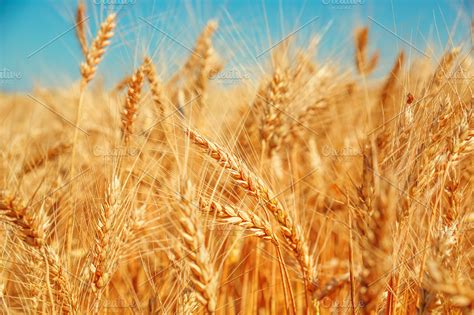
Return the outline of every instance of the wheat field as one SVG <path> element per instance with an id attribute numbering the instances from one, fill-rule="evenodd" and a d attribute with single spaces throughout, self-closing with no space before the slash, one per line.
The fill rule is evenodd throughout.
<path id="1" fill-rule="evenodd" d="M 88 9 L 82 2 L 77 8 L 76 38 L 84 58 L 77 68 L 81 78 L 68 89 L 35 88 L 30 94 L 0 93 L 1 146 L 0 183 L 0 314 L 277 314 L 471 314 L 474 307 L 474 198 L 473 194 L 474 104 L 472 79 L 474 72 L 471 38 L 445 49 L 439 58 L 416 58 L 401 49 L 383 79 L 371 78 L 381 59 L 368 27 L 362 25 L 351 34 L 353 58 L 348 67 L 312 58 L 319 47 L 317 39 L 303 46 L 289 39 L 281 42 L 262 59 L 263 76 L 224 88 L 216 83 L 216 78 L 233 79 L 225 70 L 225 56 L 213 44 L 220 25 L 216 19 L 208 21 L 180 69 L 165 77 L 156 57 L 143 50 L 138 64 L 120 81 L 96 74 L 112 43 L 122 40 L 115 32 L 121 21 L 115 12 L 105 16 L 95 34 L 90 35 L 88 21 L 83 21 Z M 106 88 L 101 80 L 111 83 L 112 88 Z"/>

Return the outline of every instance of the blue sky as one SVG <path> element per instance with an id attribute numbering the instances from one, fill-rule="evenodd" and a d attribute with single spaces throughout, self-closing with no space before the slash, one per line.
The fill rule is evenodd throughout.
<path id="1" fill-rule="evenodd" d="M 383 75 L 391 64 L 399 49 L 404 49 L 412 59 L 422 57 L 428 46 L 432 48 L 434 57 L 439 57 L 443 49 L 467 41 L 469 37 L 469 22 L 473 14 L 474 0 L 343 0 L 263 1 L 255 0 L 199 1 L 131 0 L 86 0 L 92 38 L 100 21 L 111 11 L 119 11 L 119 22 L 117 32 L 100 68 L 99 75 L 107 78 L 107 82 L 115 82 L 128 73 L 133 65 L 137 64 L 145 53 L 153 55 L 164 75 L 173 71 L 185 59 L 197 36 L 208 19 L 217 18 L 220 26 L 215 38 L 216 49 L 227 62 L 228 67 L 241 67 L 256 68 L 255 63 L 265 63 L 271 53 L 256 57 L 290 33 L 297 44 L 302 44 L 317 34 L 323 34 L 317 58 L 322 62 L 329 59 L 343 66 L 351 65 L 353 52 L 352 37 L 354 26 L 370 25 L 370 50 L 380 49 L 382 59 L 378 74 Z M 79 78 L 79 67 L 82 57 L 73 29 L 76 0 L 0 0 L 0 91 L 23 91 L 31 89 L 34 84 L 49 87 L 66 87 Z"/>

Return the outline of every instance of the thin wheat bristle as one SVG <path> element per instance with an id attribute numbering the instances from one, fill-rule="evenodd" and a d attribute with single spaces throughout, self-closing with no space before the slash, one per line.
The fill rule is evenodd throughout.
<path id="1" fill-rule="evenodd" d="M 45 155 L 41 155 L 36 157 L 31 161 L 30 161 L 24 165 L 23 170 L 23 174 L 27 174 L 38 168 L 42 166 L 47 162 L 51 161 L 57 158 L 62 154 L 68 150 L 72 146 L 68 143 L 60 143 L 49 149 L 48 150 Z"/>

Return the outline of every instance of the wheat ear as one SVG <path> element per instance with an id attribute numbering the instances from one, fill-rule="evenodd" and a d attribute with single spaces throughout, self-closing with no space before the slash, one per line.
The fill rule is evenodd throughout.
<path id="1" fill-rule="evenodd" d="M 380 95 L 380 103 L 384 105 L 387 101 L 390 95 L 392 95 L 398 79 L 400 71 L 401 71 L 403 64 L 405 56 L 403 51 L 401 51 L 398 55 L 396 60 L 384 85 L 382 89 L 382 91 Z"/>
<path id="2" fill-rule="evenodd" d="M 101 25 L 96 37 L 92 43 L 90 48 L 88 51 L 85 62 L 82 63 L 80 68 L 82 77 L 81 85 L 84 86 L 93 79 L 98 65 L 100 62 L 107 48 L 110 44 L 110 40 L 114 34 L 114 30 L 116 26 L 116 14 L 112 12 Z"/>
<path id="3" fill-rule="evenodd" d="M 201 197 L 199 205 L 201 210 L 207 212 L 212 215 L 216 215 L 217 219 L 225 223 L 243 227 L 244 229 L 257 236 L 265 240 L 269 240 L 276 244 L 277 244 L 276 237 L 269 223 L 254 213 L 240 209 L 237 209 L 229 205 L 225 205 L 209 200 L 202 199 Z"/>
<path id="4" fill-rule="evenodd" d="M 379 57 L 379 53 L 375 53 L 371 56 L 370 61 L 367 61 L 367 53 L 368 33 L 369 31 L 368 26 L 360 29 L 356 30 L 355 37 L 355 61 L 357 69 L 360 74 L 368 75 L 374 70 L 377 65 Z"/>
<path id="5" fill-rule="evenodd" d="M 101 207 L 99 213 L 99 217 L 97 221 L 97 226 L 95 240 L 95 244 L 92 256 L 92 261 L 90 266 L 91 276 L 91 288 L 95 297 L 94 312 L 98 312 L 101 297 L 103 290 L 110 280 L 111 276 L 110 271 L 113 264 L 112 259 L 114 243 L 112 241 L 114 237 L 114 226 L 116 222 L 116 218 L 121 207 L 121 185 L 118 177 L 113 177 L 105 196 L 105 203 Z"/>
<path id="6" fill-rule="evenodd" d="M 457 48 L 454 48 L 450 51 L 446 52 L 441 59 L 439 64 L 438 65 L 433 76 L 432 89 L 438 88 L 443 81 L 443 80 L 447 78 L 449 72 L 452 66 L 456 60 L 460 53 L 460 49 L 456 47 Z"/>
<path id="7" fill-rule="evenodd" d="M 122 114 L 122 136 L 125 143 L 128 144 L 133 133 L 133 125 L 136 118 L 137 107 L 140 100 L 141 91 L 143 84 L 143 76 L 142 69 L 140 68 L 136 70 L 129 83 L 129 88 L 127 94 L 126 100 Z"/>
<path id="8" fill-rule="evenodd" d="M 276 151 L 280 146 L 283 136 L 283 132 L 282 128 L 283 124 L 282 119 L 282 113 L 288 102 L 289 86 L 288 74 L 278 69 L 276 69 L 264 95 L 258 95 L 255 97 L 265 99 L 264 113 L 261 125 L 261 131 L 260 129 L 261 136 L 265 142 L 267 152 L 269 156 Z"/>
<path id="9" fill-rule="evenodd" d="M 86 27 L 87 27 L 85 14 L 86 10 L 86 9 L 85 5 L 83 1 L 80 1 L 76 12 L 76 34 L 81 47 L 82 52 L 85 57 L 87 56 L 88 52 L 88 48 L 86 36 Z"/>
<path id="10" fill-rule="evenodd" d="M 201 97 L 197 99 L 201 106 L 205 104 L 207 97 L 207 88 L 209 77 L 210 72 L 210 68 L 209 61 L 213 51 L 211 38 L 213 34 L 216 30 L 219 24 L 215 21 L 209 21 L 198 40 L 196 44 L 195 53 L 200 56 L 197 60 L 198 64 L 198 72 L 195 83 L 195 86 L 197 93 Z"/>
<path id="11" fill-rule="evenodd" d="M 345 284 L 349 283 L 350 279 L 350 274 L 348 273 L 343 275 L 336 277 L 331 278 L 317 293 L 317 299 L 320 300 L 333 294 L 338 290 L 342 288 Z"/>
<path id="12" fill-rule="evenodd" d="M 127 75 L 115 85 L 114 91 L 119 92 L 126 88 L 129 84 L 132 77 L 133 76 Z"/>
<path id="13" fill-rule="evenodd" d="M 185 253 L 175 250 L 175 255 L 180 258 L 184 259 L 189 267 L 191 272 L 191 280 L 196 293 L 196 297 L 201 304 L 204 305 L 209 313 L 215 313 L 217 304 L 217 287 L 218 275 L 215 271 L 210 259 L 208 251 L 205 242 L 204 234 L 198 223 L 192 202 L 194 199 L 193 187 L 190 181 L 185 181 L 180 188 L 180 196 L 176 204 L 177 209 L 180 215 L 178 220 L 184 248 L 185 248 Z"/>
<path id="14" fill-rule="evenodd" d="M 161 118 L 165 118 L 165 110 L 163 102 L 163 87 L 158 76 L 154 65 L 150 57 L 145 57 L 143 65 L 143 72 L 150 86 L 153 102 L 159 113 Z"/>
<path id="15" fill-rule="evenodd" d="M 315 286 L 314 269 L 312 259 L 309 254 L 307 245 L 304 236 L 300 227 L 294 223 L 292 219 L 276 198 L 271 196 L 275 194 L 265 185 L 261 179 L 254 174 L 240 161 L 233 155 L 227 152 L 218 145 L 205 138 L 195 131 L 187 129 L 186 133 L 191 141 L 202 149 L 223 168 L 228 171 L 235 184 L 244 189 L 246 193 L 252 196 L 265 206 L 265 208 L 271 212 L 278 222 L 285 240 L 299 264 L 308 290 L 314 292 Z"/>
<path id="16" fill-rule="evenodd" d="M 62 312 L 66 314 L 76 312 L 76 300 L 73 295 L 70 286 L 69 281 L 65 278 L 62 265 L 56 252 L 47 243 L 45 239 L 45 233 L 44 228 L 47 224 L 36 219 L 32 214 L 32 210 L 28 207 L 24 206 L 24 203 L 3 193 L 0 193 L 0 219 L 12 227 L 13 227 L 16 234 L 32 251 L 39 259 L 43 258 L 48 267 L 49 277 L 46 281 L 50 281 L 54 284 L 56 293 L 61 305 Z"/>
<path id="17" fill-rule="evenodd" d="M 92 43 L 90 48 L 88 51 L 85 62 L 81 63 L 80 69 L 81 75 L 80 93 L 76 115 L 76 120 L 74 134 L 72 144 L 72 154 L 71 161 L 70 176 L 74 178 L 74 167 L 76 151 L 76 145 L 79 128 L 81 113 L 85 90 L 87 85 L 94 77 L 96 69 L 102 58 L 108 45 L 110 44 L 110 40 L 113 35 L 116 24 L 116 14 L 112 12 L 101 25 L 96 37 Z"/>

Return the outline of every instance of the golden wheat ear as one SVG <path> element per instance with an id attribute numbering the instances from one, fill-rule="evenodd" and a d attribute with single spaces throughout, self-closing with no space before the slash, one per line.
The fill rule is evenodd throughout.
<path id="1" fill-rule="evenodd" d="M 116 14 L 112 12 L 107 18 L 101 25 L 96 37 L 92 43 L 90 48 L 88 51 L 85 62 L 82 63 L 80 68 L 82 77 L 82 86 L 84 86 L 93 79 L 96 72 L 97 67 L 101 60 L 107 48 L 110 44 L 110 40 L 114 34 L 114 30 L 116 26 Z"/>
<path id="2" fill-rule="evenodd" d="M 117 249 L 118 243 L 117 239 L 113 234 L 117 232 L 116 228 L 117 218 L 122 207 L 121 192 L 122 187 L 119 178 L 114 175 L 105 195 L 105 201 L 100 208 L 96 226 L 95 245 L 92 251 L 92 261 L 90 265 L 90 284 L 94 300 L 94 310 L 96 313 L 99 311 L 102 294 L 111 279 L 114 265 L 114 254 Z"/>
<path id="3" fill-rule="evenodd" d="M 93 79 L 96 72 L 97 67 L 101 60 L 107 48 L 110 44 L 110 40 L 113 36 L 116 25 L 116 14 L 112 12 L 101 25 L 96 37 L 92 43 L 90 49 L 88 50 L 85 62 L 81 63 L 80 70 L 81 74 L 80 93 L 76 115 L 75 131 L 74 132 L 72 144 L 71 164 L 70 173 L 72 178 L 75 174 L 75 167 L 76 147 L 77 143 L 79 126 L 81 118 L 84 96 L 87 84 Z"/>
<path id="4" fill-rule="evenodd" d="M 87 31 L 87 26 L 86 19 L 87 21 L 86 13 L 86 9 L 85 5 L 83 1 L 80 1 L 77 8 L 76 15 L 76 34 L 83 54 L 85 58 L 86 57 L 88 53 L 88 47 L 86 35 Z"/>
<path id="5" fill-rule="evenodd" d="M 218 25 L 217 21 L 211 20 L 206 26 L 196 44 L 195 52 L 199 55 L 198 62 L 198 74 L 195 81 L 195 87 L 197 94 L 201 96 L 198 100 L 201 108 L 205 104 L 207 96 L 207 88 L 209 80 L 211 67 L 210 62 L 213 55 L 212 36 L 217 29 Z"/>
<path id="6" fill-rule="evenodd" d="M 300 226 L 294 222 L 287 211 L 274 196 L 275 195 L 267 185 L 261 179 L 248 169 L 248 167 L 239 160 L 233 154 L 229 153 L 215 143 L 203 137 L 196 131 L 188 129 L 185 131 L 191 142 L 198 146 L 204 151 L 223 168 L 229 173 L 235 184 L 243 189 L 246 193 L 254 198 L 260 203 L 274 216 L 278 223 L 283 236 L 292 253 L 300 266 L 307 290 L 311 292 L 315 290 L 315 285 L 316 281 L 314 273 L 313 258 L 309 253 L 305 237 Z"/>
<path id="7" fill-rule="evenodd" d="M 205 241 L 205 236 L 199 223 L 195 208 L 198 205 L 194 205 L 195 199 L 194 188 L 192 184 L 189 180 L 184 180 L 180 188 L 180 194 L 174 205 L 178 214 L 179 232 L 182 239 L 182 243 L 184 251 L 176 250 L 174 252 L 176 256 L 185 260 L 190 271 L 191 281 L 196 294 L 197 300 L 204 306 L 209 313 L 214 314 L 217 307 L 217 296 L 219 275 L 216 271 L 210 257 Z"/>
<path id="8" fill-rule="evenodd" d="M 143 72 L 150 86 L 153 102 L 160 115 L 160 118 L 164 118 L 165 114 L 165 111 L 163 99 L 163 87 L 161 83 L 157 73 L 154 65 L 150 57 L 146 56 L 144 59 L 143 68 Z"/>
<path id="9" fill-rule="evenodd" d="M 0 222 L 6 223 L 13 229 L 13 233 L 32 251 L 28 252 L 32 254 L 37 263 L 41 261 L 47 266 L 46 279 L 48 291 L 56 293 L 54 295 L 50 293 L 51 306 L 54 311 L 56 305 L 60 306 L 62 313 L 68 314 L 76 312 L 77 308 L 76 303 L 76 299 L 71 288 L 71 284 L 65 274 L 63 266 L 56 251 L 47 243 L 45 227 L 49 225 L 46 213 L 40 214 L 24 204 L 25 203 L 17 198 L 11 196 L 4 192 L 0 192 Z"/>
<path id="10" fill-rule="evenodd" d="M 380 103 L 382 104 L 386 104 L 388 99 L 392 95 L 396 85 L 399 80 L 399 75 L 402 69 L 405 58 L 405 54 L 402 50 L 398 55 L 396 60 L 382 89 L 380 96 Z"/>
<path id="11" fill-rule="evenodd" d="M 355 63 L 359 74 L 369 75 L 375 69 L 378 63 L 379 57 L 379 53 L 377 52 L 372 55 L 368 61 L 367 59 L 367 55 L 368 37 L 369 31 L 368 27 L 364 27 L 356 30 L 355 35 Z"/>
<path id="12" fill-rule="evenodd" d="M 136 118 L 138 108 L 138 104 L 140 100 L 141 95 L 141 91 L 143 84 L 143 70 L 140 68 L 135 71 L 135 72 L 130 81 L 124 108 L 122 112 L 122 134 L 123 140 L 125 144 L 129 144 L 131 136 L 133 135 L 134 122 Z"/>
<path id="13" fill-rule="evenodd" d="M 262 239 L 271 241 L 276 244 L 277 242 L 277 238 L 272 229 L 271 225 L 265 220 L 251 211 L 236 208 L 226 204 L 221 204 L 214 201 L 201 198 L 199 205 L 201 211 L 208 212 L 211 216 L 215 215 L 219 221 L 229 224 L 242 227 L 247 231 L 256 236 Z"/>
<path id="14" fill-rule="evenodd" d="M 452 67 L 455 62 L 461 51 L 459 47 L 456 47 L 451 50 L 445 53 L 441 59 L 433 75 L 432 84 L 431 89 L 433 90 L 440 86 L 443 81 L 448 79 L 449 74 Z"/>

